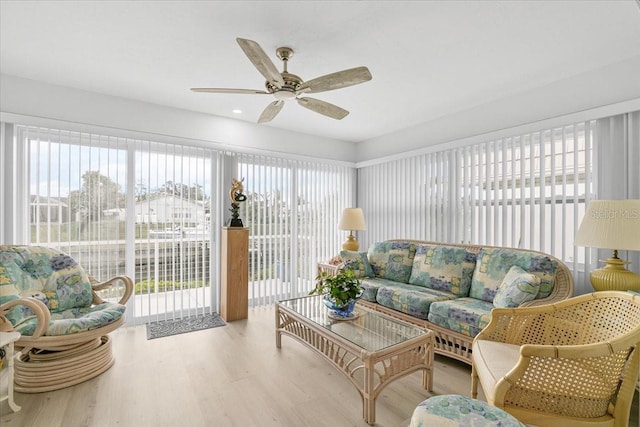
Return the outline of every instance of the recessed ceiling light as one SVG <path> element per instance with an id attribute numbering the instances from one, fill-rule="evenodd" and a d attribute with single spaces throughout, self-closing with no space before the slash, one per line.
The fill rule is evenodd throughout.
<path id="1" fill-rule="evenodd" d="M 241 114 L 242 112 L 242 110 L 238 109 L 234 109 L 231 111 L 235 114 Z"/>

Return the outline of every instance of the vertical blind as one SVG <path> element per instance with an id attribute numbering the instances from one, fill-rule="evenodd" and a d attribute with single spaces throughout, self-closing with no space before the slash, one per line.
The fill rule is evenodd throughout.
<path id="1" fill-rule="evenodd" d="M 134 278 L 136 286 L 126 314 L 137 323 L 199 315 L 216 309 L 218 300 L 219 230 L 228 214 L 230 176 L 243 178 L 247 200 L 241 207 L 241 217 L 250 229 L 250 304 L 254 306 L 273 303 L 279 299 L 307 294 L 313 285 L 317 262 L 336 256 L 342 237 L 336 227 L 342 209 L 351 206 L 355 198 L 355 170 L 352 166 L 253 154 L 226 152 L 200 147 L 72 131 L 17 125 L 15 144 L 26 147 L 19 162 L 25 165 L 23 182 L 13 201 L 30 207 L 24 240 L 34 244 L 56 247 L 72 256 L 98 280 L 105 280 L 115 275 L 126 274 Z"/>
<path id="2" fill-rule="evenodd" d="M 132 146 L 135 198 L 132 218 L 127 219 L 135 223 L 135 272 L 138 291 L 134 299 L 136 316 L 143 319 L 158 320 L 199 315 L 215 311 L 217 292 L 215 276 L 217 269 L 218 252 L 216 242 L 216 216 L 210 214 L 217 211 L 217 199 L 214 195 L 218 165 L 218 153 L 207 149 L 140 140 L 136 140 Z"/>
<path id="3" fill-rule="evenodd" d="M 250 304 L 254 306 L 272 303 L 279 299 L 290 298 L 307 294 L 313 285 L 318 262 L 327 260 L 336 254 L 340 247 L 339 236 L 336 226 L 342 209 L 349 206 L 354 198 L 353 183 L 356 174 L 353 167 L 251 154 L 229 154 L 233 159 L 238 180 L 242 178 L 247 199 L 241 206 L 241 219 L 250 230 L 249 291 Z"/>
<path id="4" fill-rule="evenodd" d="M 129 315 L 140 321 L 184 317 L 211 311 L 215 295 L 211 295 L 211 278 L 217 254 L 210 225 L 210 210 L 218 205 L 211 197 L 217 153 L 207 150 L 127 138 L 33 127 L 19 126 L 17 139 L 27 145 L 28 190 L 29 210 L 28 241 L 33 244 L 55 247 L 71 255 L 97 280 L 102 281 L 116 275 L 129 274 L 136 283 L 135 296 L 130 302 Z"/>
<path id="5" fill-rule="evenodd" d="M 549 253 L 569 263 L 584 262 L 584 249 L 580 250 L 573 245 L 573 236 L 593 190 L 592 177 L 594 120 L 488 141 L 477 144 L 438 151 L 364 167 L 358 169 L 358 204 L 367 214 L 368 230 L 361 239 L 367 243 L 392 238 L 409 238 L 447 242 L 480 244 L 527 248 Z"/>

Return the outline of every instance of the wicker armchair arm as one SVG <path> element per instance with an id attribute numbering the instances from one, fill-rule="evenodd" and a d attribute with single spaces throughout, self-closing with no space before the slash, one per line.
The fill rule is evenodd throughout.
<path id="1" fill-rule="evenodd" d="M 552 358 L 557 359 L 570 359 L 577 360 L 608 356 L 616 351 L 629 348 L 628 344 L 625 348 L 617 343 L 613 344 L 612 343 L 600 343 L 580 345 L 562 345 L 558 346 L 550 345 L 533 345 L 527 344 L 520 347 L 520 356 L 527 357 Z"/>
<path id="2" fill-rule="evenodd" d="M 17 299 L 5 303 L 0 306 L 0 319 L 6 320 L 5 314 L 14 307 L 19 305 L 23 305 L 29 307 L 35 315 L 37 320 L 37 325 L 32 336 L 28 338 L 38 338 L 44 335 L 49 326 L 50 320 L 50 313 L 48 308 L 42 301 L 29 297 L 25 297 Z M 32 347 L 27 347 L 23 349 L 24 354 L 29 351 Z"/>
<path id="3" fill-rule="evenodd" d="M 538 339 L 531 340 L 526 331 L 534 324 L 538 328 L 544 327 L 545 320 L 545 314 L 555 310 L 554 305 L 546 305 L 544 306 L 509 308 L 494 308 L 491 312 L 491 318 L 489 324 L 477 335 L 475 339 L 493 341 L 519 345 L 524 343 L 545 344 Z"/>
<path id="4" fill-rule="evenodd" d="M 125 304 L 131 296 L 133 292 L 133 282 L 131 278 L 127 276 L 121 275 L 123 276 L 116 276 L 104 282 L 100 283 L 92 283 L 93 297 L 93 303 L 98 304 L 106 302 L 96 294 L 96 291 L 104 290 L 113 287 L 116 283 L 121 282 L 123 283 L 125 288 L 124 293 L 120 300 L 117 302 L 120 304 Z"/>

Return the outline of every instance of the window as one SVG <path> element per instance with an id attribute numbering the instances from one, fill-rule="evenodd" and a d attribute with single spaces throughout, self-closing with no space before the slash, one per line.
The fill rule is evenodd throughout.
<path id="1" fill-rule="evenodd" d="M 243 178 L 248 199 L 242 206 L 241 217 L 251 230 L 250 297 L 252 305 L 269 304 L 280 298 L 307 294 L 314 283 L 317 262 L 334 256 L 340 248 L 340 237 L 335 227 L 341 209 L 352 204 L 355 173 L 354 167 L 252 154 L 228 153 L 198 146 L 185 145 L 180 141 L 168 143 L 90 133 L 16 125 L 14 129 L 17 163 L 26 165 L 17 172 L 17 193 L 12 195 L 12 205 L 21 206 L 26 215 L 10 215 L 24 241 L 59 248 L 75 258 L 100 281 L 122 273 L 133 277 L 136 285 L 134 297 L 129 302 L 128 317 L 138 322 L 195 315 L 217 309 L 219 257 L 217 239 L 229 209 L 228 189 L 231 177 Z"/>
<path id="2" fill-rule="evenodd" d="M 367 214 L 368 231 L 364 234 L 369 242 L 392 238 L 407 237 L 425 240 L 529 248 L 552 254 L 568 263 L 584 262 L 584 253 L 573 246 L 573 235 L 584 212 L 586 198 L 593 193 L 593 144 L 595 121 L 591 121 L 445 150 L 437 151 L 358 169 L 359 203 Z"/>

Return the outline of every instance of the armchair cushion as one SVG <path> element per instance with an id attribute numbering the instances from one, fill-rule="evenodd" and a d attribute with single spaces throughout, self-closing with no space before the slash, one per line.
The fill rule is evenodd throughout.
<path id="1" fill-rule="evenodd" d="M 536 275 L 527 272 L 517 266 L 513 266 L 508 272 L 499 287 L 493 301 L 493 306 L 501 308 L 514 308 L 519 306 L 523 303 L 535 299 L 540 287 L 540 280 Z"/>
<path id="2" fill-rule="evenodd" d="M 486 398 L 489 403 L 494 404 L 495 398 L 496 384 L 517 364 L 520 354 L 520 346 L 516 345 L 496 342 L 483 340 L 476 340 L 473 347 L 472 358 L 476 372 L 483 386 Z"/>
<path id="3" fill-rule="evenodd" d="M 61 336 L 96 329 L 119 320 L 125 311 L 125 305 L 109 302 L 92 306 L 93 300 L 92 286 L 87 273 L 73 258 L 55 249 L 37 246 L 15 246 L 0 251 L 0 304 L 25 297 L 32 297 L 44 302 L 52 315 L 44 336 Z M 18 305 L 6 312 L 6 318 L 12 323 L 14 328 L 24 336 L 32 336 L 37 326 L 37 317 L 30 307 Z"/>
<path id="4" fill-rule="evenodd" d="M 43 247 L 35 247 L 19 246 L 0 251 L 0 304 L 21 297 L 34 297 L 43 301 L 52 313 L 78 307 L 87 307 L 91 305 L 93 298 L 91 286 L 88 275 L 82 267 L 71 257 L 54 249 Z M 21 320 L 20 315 L 25 313 L 14 309 L 7 316 L 12 323 L 16 323 Z"/>

